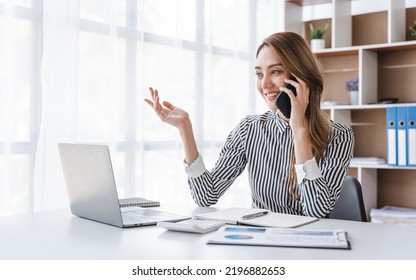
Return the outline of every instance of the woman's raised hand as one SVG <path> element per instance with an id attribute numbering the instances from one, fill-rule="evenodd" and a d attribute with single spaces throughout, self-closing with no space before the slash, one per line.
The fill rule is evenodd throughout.
<path id="1" fill-rule="evenodd" d="M 153 108 L 155 112 L 163 122 L 167 123 L 179 129 L 183 128 L 189 121 L 189 114 L 185 111 L 177 107 L 166 101 L 163 101 L 161 105 L 160 100 L 157 89 L 149 88 L 152 100 L 146 99 L 144 100 L 147 104 Z"/>

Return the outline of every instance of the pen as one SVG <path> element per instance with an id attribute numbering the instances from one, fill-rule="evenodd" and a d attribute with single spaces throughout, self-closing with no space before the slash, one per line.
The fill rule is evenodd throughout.
<path id="1" fill-rule="evenodd" d="M 259 212 L 255 213 L 242 216 L 243 221 L 244 220 L 251 219 L 258 217 L 263 216 L 269 213 L 267 212 L 269 211 L 261 211 L 263 212 Z"/>

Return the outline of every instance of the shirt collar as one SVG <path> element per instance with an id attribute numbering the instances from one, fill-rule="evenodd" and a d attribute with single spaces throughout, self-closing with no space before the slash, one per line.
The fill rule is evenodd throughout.
<path id="1" fill-rule="evenodd" d="M 284 133 L 286 129 L 290 128 L 289 123 L 284 120 L 278 116 L 277 112 L 274 113 L 276 121 L 276 122 L 279 132 Z"/>

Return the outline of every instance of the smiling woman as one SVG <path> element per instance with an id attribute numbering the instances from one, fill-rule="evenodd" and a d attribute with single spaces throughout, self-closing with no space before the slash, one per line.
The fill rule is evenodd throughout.
<path id="1" fill-rule="evenodd" d="M 184 163 L 192 196 L 198 206 L 210 206 L 216 204 L 220 198 L 231 186 L 244 169 L 248 168 L 252 206 L 281 213 L 319 217 L 327 217 L 331 212 L 340 193 L 341 185 L 347 173 L 354 143 L 354 138 L 350 127 L 328 120 L 320 107 L 323 88 L 323 79 L 316 60 L 304 39 L 298 34 L 291 32 L 281 32 L 270 35 L 261 43 L 256 52 L 256 62 L 257 90 L 271 110 L 261 115 L 250 115 L 241 120 L 227 138 L 213 169 L 208 171 L 196 143 L 192 123 L 187 112 L 167 101 L 161 102 L 158 90 L 149 88 L 151 99 L 144 99 L 162 121 L 178 129 L 183 145 L 185 156 Z M 292 112 L 289 120 L 275 104 L 277 96 L 284 93 L 289 95 Z M 297 96 L 292 90 L 296 88 Z M 297 79 L 289 79 L 292 75 Z"/>

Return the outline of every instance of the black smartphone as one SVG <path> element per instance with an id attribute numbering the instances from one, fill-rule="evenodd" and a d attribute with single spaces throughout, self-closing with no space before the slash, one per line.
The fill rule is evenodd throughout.
<path id="1" fill-rule="evenodd" d="M 291 112 L 291 105 L 290 98 L 287 93 L 282 91 L 278 96 L 275 102 L 275 103 L 278 108 L 286 118 L 290 118 Z M 285 87 L 289 89 L 293 92 L 295 96 L 297 95 L 296 88 L 292 85 L 287 83 L 286 82 Z M 289 79 L 297 82 L 297 79 L 293 76 L 292 75 Z"/>

